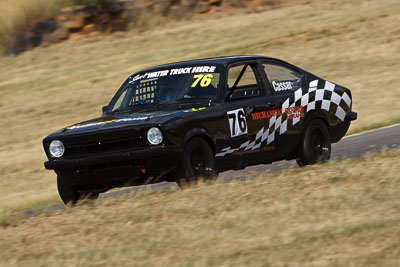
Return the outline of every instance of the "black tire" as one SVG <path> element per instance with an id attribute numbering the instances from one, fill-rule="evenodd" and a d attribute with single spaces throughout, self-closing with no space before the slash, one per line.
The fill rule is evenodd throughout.
<path id="1" fill-rule="evenodd" d="M 328 161 L 330 159 L 331 151 L 331 140 L 329 131 L 326 124 L 323 120 L 319 119 L 314 119 L 308 122 L 303 133 L 302 138 L 297 151 L 296 156 L 296 161 L 300 167 Z"/>
<path id="2" fill-rule="evenodd" d="M 201 179 L 205 180 L 214 181 L 217 177 L 217 172 L 215 168 L 215 159 L 212 150 L 207 142 L 203 139 L 198 137 L 193 137 L 185 146 L 182 161 L 175 176 L 175 180 L 180 187 L 184 187 L 189 185 Z"/>
<path id="3" fill-rule="evenodd" d="M 57 177 L 57 185 L 59 194 L 63 202 L 67 205 L 72 205 L 76 204 L 79 200 L 84 199 L 97 199 L 99 195 L 99 193 L 90 192 L 87 188 L 86 190 L 83 186 L 80 186 L 74 185 L 65 180 L 65 178 L 59 175 Z"/>

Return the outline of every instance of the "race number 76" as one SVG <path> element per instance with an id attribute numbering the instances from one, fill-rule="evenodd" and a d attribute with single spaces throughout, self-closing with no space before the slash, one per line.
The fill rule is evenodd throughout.
<path id="1" fill-rule="evenodd" d="M 239 135 L 247 134 L 248 130 L 247 129 L 247 123 L 245 114 L 243 109 L 238 109 L 236 110 L 228 111 L 227 114 L 229 122 L 230 127 L 231 137 L 241 136 Z"/>

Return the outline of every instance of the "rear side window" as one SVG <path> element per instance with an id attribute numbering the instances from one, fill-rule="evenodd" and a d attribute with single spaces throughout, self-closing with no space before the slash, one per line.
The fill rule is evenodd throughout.
<path id="1" fill-rule="evenodd" d="M 274 93 L 285 91 L 297 90 L 297 89 L 301 88 L 302 82 L 301 78 L 301 74 L 293 70 L 279 65 L 271 64 L 264 63 L 262 66 L 267 76 L 269 81 L 270 87 Z"/>
<path id="2" fill-rule="evenodd" d="M 257 79 L 252 66 L 249 64 L 244 64 L 246 65 L 241 65 L 230 68 L 228 74 L 228 90 L 227 94 L 229 100 L 239 99 L 253 97 L 260 95 L 260 89 L 258 84 Z"/>

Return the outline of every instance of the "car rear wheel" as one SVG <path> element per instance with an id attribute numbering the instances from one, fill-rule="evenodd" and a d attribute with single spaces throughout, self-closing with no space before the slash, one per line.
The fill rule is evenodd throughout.
<path id="1" fill-rule="evenodd" d="M 185 146 L 182 161 L 179 168 L 178 172 L 175 178 L 177 183 L 181 187 L 187 186 L 201 179 L 212 181 L 216 179 L 217 175 L 217 172 L 215 168 L 215 159 L 212 150 L 209 145 L 203 138 L 195 137 L 188 142 Z"/>
<path id="2" fill-rule="evenodd" d="M 330 159 L 331 151 L 331 140 L 329 131 L 326 124 L 323 120 L 319 119 L 313 119 L 307 124 L 303 133 L 301 142 L 299 145 L 296 157 L 296 161 L 300 167 L 302 166 L 325 162 Z"/>
<path id="3" fill-rule="evenodd" d="M 84 199 L 97 199 L 99 195 L 99 193 L 95 193 L 91 192 L 86 188 L 83 186 L 74 185 L 65 180 L 66 179 L 62 176 L 58 175 L 57 178 L 57 185 L 59 194 L 62 200 L 66 205 L 70 204 L 72 205 L 76 204 L 79 200 Z"/>

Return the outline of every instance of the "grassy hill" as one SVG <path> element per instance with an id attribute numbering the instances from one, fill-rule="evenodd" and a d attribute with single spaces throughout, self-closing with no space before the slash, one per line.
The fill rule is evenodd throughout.
<path id="1" fill-rule="evenodd" d="M 255 176 L 244 182 L 224 184 L 202 185 L 182 191 L 156 192 L 143 192 L 129 197 L 88 203 L 63 211 L 49 211 L 32 218 L 25 218 L 14 215 L 3 216 L 0 221 L 0 266 L 226 266 L 399 266 L 400 254 L 400 178 L 399 174 L 400 164 L 399 149 L 392 152 L 377 156 L 369 156 L 363 159 L 290 170 L 262 176 Z"/>
<path id="2" fill-rule="evenodd" d="M 100 115 L 102 106 L 106 104 L 126 77 L 141 68 L 167 62 L 203 57 L 238 54 L 259 54 L 282 58 L 330 80 L 353 89 L 354 109 L 359 112 L 359 119 L 350 127 L 352 133 L 400 121 L 400 97 L 398 89 L 400 73 L 400 29 L 400 3 L 396 0 L 388 0 L 383 2 L 350 0 L 328 1 L 295 1 L 290 5 L 279 8 L 252 13 L 245 12 L 208 19 L 166 23 L 148 31 L 133 30 L 125 33 L 118 33 L 102 38 L 66 42 L 46 48 L 39 48 L 16 57 L 0 57 L 0 204 L 0 210 L 10 210 L 58 201 L 55 179 L 55 174 L 44 170 L 43 164 L 45 157 L 41 143 L 42 138 L 53 131 L 70 124 Z"/>

